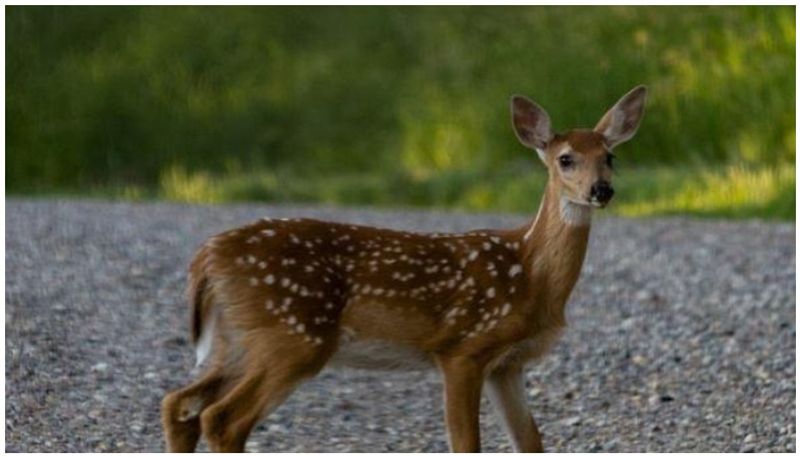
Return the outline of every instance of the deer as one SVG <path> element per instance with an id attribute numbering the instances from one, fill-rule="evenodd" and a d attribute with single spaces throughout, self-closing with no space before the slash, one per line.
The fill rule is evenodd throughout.
<path id="1" fill-rule="evenodd" d="M 314 377 L 326 366 L 384 370 L 436 369 L 442 375 L 444 414 L 451 452 L 480 452 L 479 408 L 485 392 L 516 452 L 543 452 L 541 434 L 526 404 L 525 365 L 545 355 L 566 327 L 565 305 L 580 274 L 587 248 L 593 211 L 606 207 L 612 197 L 613 148 L 633 138 L 643 116 L 647 89 L 639 85 L 616 102 L 593 128 L 554 133 L 546 110 L 521 94 L 511 97 L 512 128 L 522 145 L 535 151 L 548 170 L 548 178 L 536 217 L 529 223 L 515 229 L 484 229 L 458 233 L 421 233 L 302 218 L 284 219 L 266 218 L 207 238 L 189 264 L 187 294 L 190 305 L 190 330 L 201 375 L 192 384 L 167 394 L 162 400 L 162 424 L 169 452 L 194 452 L 201 435 L 214 452 L 243 452 L 251 430 L 290 396 L 301 383 Z"/>

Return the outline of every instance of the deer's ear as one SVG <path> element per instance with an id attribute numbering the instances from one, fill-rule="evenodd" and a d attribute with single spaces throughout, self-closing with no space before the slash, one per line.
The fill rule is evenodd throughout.
<path id="1" fill-rule="evenodd" d="M 608 110 L 595 127 L 594 131 L 602 134 L 605 138 L 606 144 L 609 149 L 632 138 L 636 132 L 643 116 L 647 90 L 645 86 L 641 85 L 635 88 L 622 97 L 612 108 Z"/>
<path id="2" fill-rule="evenodd" d="M 536 149 L 541 158 L 548 144 L 553 138 L 550 119 L 546 111 L 533 101 L 521 95 L 514 95 L 511 100 L 512 121 L 515 133 L 521 143 L 530 148 Z"/>

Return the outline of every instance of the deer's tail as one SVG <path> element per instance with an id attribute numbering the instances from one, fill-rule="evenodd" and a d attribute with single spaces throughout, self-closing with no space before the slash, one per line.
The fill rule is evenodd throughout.
<path id="1" fill-rule="evenodd" d="M 186 294 L 190 304 L 190 325 L 191 339 L 196 351 L 196 366 L 200 366 L 208 357 L 211 353 L 216 323 L 216 314 L 213 310 L 213 297 L 209 285 L 209 279 L 207 271 L 207 266 L 209 259 L 209 246 L 204 245 L 195 256 L 190 264 L 188 285 Z"/>

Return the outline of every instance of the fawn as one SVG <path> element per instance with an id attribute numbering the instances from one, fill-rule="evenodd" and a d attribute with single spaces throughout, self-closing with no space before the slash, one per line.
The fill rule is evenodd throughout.
<path id="1" fill-rule="evenodd" d="M 480 451 L 479 407 L 483 384 L 516 451 L 543 451 L 539 431 L 526 406 L 524 364 L 546 352 L 565 325 L 564 306 L 579 275 L 586 250 L 593 207 L 603 208 L 611 200 L 612 148 L 630 139 L 636 132 L 644 111 L 646 88 L 640 85 L 621 98 L 592 129 L 575 129 L 563 134 L 552 133 L 549 116 L 539 105 L 521 95 L 511 98 L 513 128 L 522 145 L 536 150 L 550 175 L 537 216 L 530 224 L 514 230 L 479 230 L 458 234 L 423 234 L 305 219 L 262 220 L 209 238 L 198 251 L 190 264 L 188 294 L 191 304 L 191 331 L 198 361 L 206 367 L 201 379 L 164 397 L 162 407 L 163 424 L 169 451 L 193 451 L 202 432 L 213 452 L 243 451 L 249 431 L 292 393 L 300 382 L 314 376 L 327 364 L 367 368 L 393 368 L 438 367 L 443 377 L 446 421 L 451 451 Z"/>

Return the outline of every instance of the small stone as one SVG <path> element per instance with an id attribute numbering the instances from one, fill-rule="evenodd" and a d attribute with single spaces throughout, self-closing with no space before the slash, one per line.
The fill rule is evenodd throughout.
<path id="1" fill-rule="evenodd" d="M 639 355 L 634 355 L 631 360 L 635 365 L 642 366 L 647 364 L 647 358 L 643 356 Z"/>
<path id="2" fill-rule="evenodd" d="M 606 442 L 602 445 L 602 450 L 606 451 L 607 452 L 612 451 L 616 448 L 618 444 L 618 440 L 616 438 L 612 438 Z"/>
<path id="3" fill-rule="evenodd" d="M 638 291 L 635 295 L 635 299 L 638 301 L 649 301 L 654 298 L 654 296 L 652 292 L 648 290 L 644 289 Z"/>

